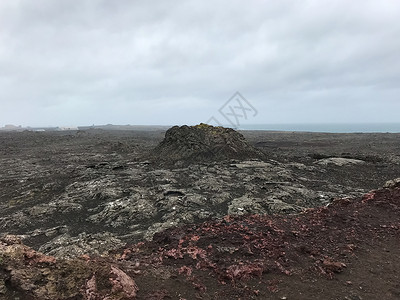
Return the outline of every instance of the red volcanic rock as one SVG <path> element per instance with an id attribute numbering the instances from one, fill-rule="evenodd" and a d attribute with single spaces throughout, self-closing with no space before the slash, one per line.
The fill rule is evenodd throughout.
<path id="1" fill-rule="evenodd" d="M 87 282 L 85 286 L 84 293 L 84 295 L 85 299 L 90 300 L 96 300 L 100 298 L 100 294 L 99 296 L 97 292 L 97 287 L 96 278 L 94 274 Z"/>
<path id="2" fill-rule="evenodd" d="M 345 267 L 348 267 L 344 263 L 336 261 L 332 261 L 328 259 L 327 259 L 323 261 L 323 267 L 329 272 L 339 273 L 342 272 Z"/>
<path id="3" fill-rule="evenodd" d="M 20 297 L 22 299 L 81 299 L 96 300 L 127 299 L 135 299 L 138 289 L 134 280 L 118 267 L 111 265 L 112 260 L 108 261 L 106 260 L 100 261 L 86 257 L 82 259 L 66 260 L 57 260 L 53 257 L 44 255 L 22 244 L 18 238 L 14 236 L 6 236 L 0 240 L 0 300 L 4 295 Z M 1 286 L 1 282 L 8 283 L 7 285 Z M 110 284 L 103 284 L 108 281 Z"/>
<path id="4" fill-rule="evenodd" d="M 139 289 L 136 284 L 134 280 L 124 272 L 118 268 L 114 266 L 111 266 L 111 274 L 110 281 L 112 285 L 112 291 L 117 292 L 123 293 L 125 297 L 129 299 L 134 299 L 136 296 L 136 294 Z"/>

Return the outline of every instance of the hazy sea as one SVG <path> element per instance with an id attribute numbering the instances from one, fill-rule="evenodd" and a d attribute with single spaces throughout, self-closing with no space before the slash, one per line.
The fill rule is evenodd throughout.
<path id="1" fill-rule="evenodd" d="M 320 124 L 315 123 L 313 124 L 244 124 L 240 125 L 237 129 L 242 130 L 259 130 L 282 131 L 292 131 L 315 132 L 342 133 L 400 133 L 400 123 L 356 123 L 350 124 L 340 123 L 336 124 L 332 123 Z"/>

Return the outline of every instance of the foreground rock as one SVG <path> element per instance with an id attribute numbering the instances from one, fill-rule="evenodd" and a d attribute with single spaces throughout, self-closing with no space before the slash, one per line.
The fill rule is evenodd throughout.
<path id="1" fill-rule="evenodd" d="M 192 126 L 175 126 L 171 128 L 166 132 L 164 140 L 158 145 L 154 151 L 156 159 L 168 163 L 178 163 L 186 165 L 196 162 L 211 161 L 218 161 L 232 159 L 240 159 L 259 158 L 263 157 L 263 153 L 252 146 L 245 139 L 242 134 L 230 128 L 216 127 L 201 123 L 200 125 Z"/>
<path id="2" fill-rule="evenodd" d="M 118 268 L 116 264 L 95 259 L 90 260 L 88 256 L 71 260 L 58 260 L 51 256 L 46 256 L 22 244 L 20 240 L 14 236 L 6 236 L 0 240 L 0 264 L 1 268 L 0 277 L 0 299 L 7 299 L 86 299 L 90 300 L 101 299 L 105 300 L 118 299 L 135 299 L 138 288 L 134 280 L 122 270 Z"/>
<path id="3" fill-rule="evenodd" d="M 361 197 L 352 199 L 337 199 L 327 207 L 311 209 L 299 215 L 283 216 L 262 216 L 258 215 L 228 216 L 222 219 L 189 226 L 173 228 L 156 234 L 153 241 L 132 245 L 104 257 L 83 256 L 73 260 L 63 260 L 41 254 L 23 245 L 17 238 L 10 236 L 2 238 L 0 242 L 0 294 L 6 299 L 110 299 L 328 299 L 397 299 L 400 294 L 399 280 L 400 276 L 399 246 L 400 238 L 400 180 L 393 180 L 383 189 L 371 192 Z"/>

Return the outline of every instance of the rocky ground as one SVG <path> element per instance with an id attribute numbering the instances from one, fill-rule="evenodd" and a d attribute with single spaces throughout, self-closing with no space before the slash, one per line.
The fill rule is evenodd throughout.
<path id="1" fill-rule="evenodd" d="M 248 141 L 263 153 L 263 157 L 240 160 L 231 159 L 215 161 L 199 160 L 185 166 L 179 163 L 165 165 L 167 154 L 163 154 L 163 163 L 159 163 L 159 157 L 150 155 L 155 147 L 163 140 L 165 131 L 113 131 L 89 130 L 72 132 L 39 132 L 1 133 L 0 208 L 2 214 L 0 229 L 3 234 L 19 235 L 26 244 L 46 254 L 62 257 L 86 254 L 101 254 L 131 242 L 151 239 L 156 232 L 181 224 L 188 224 L 222 217 L 226 215 L 289 213 L 296 213 L 310 207 L 326 205 L 333 199 L 360 195 L 383 185 L 387 181 L 400 175 L 400 148 L 397 134 L 333 134 L 254 132 L 243 132 Z"/>
<path id="2" fill-rule="evenodd" d="M 347 300 L 370 299 L 399 299 L 400 295 L 400 179 L 387 183 L 384 189 L 374 191 L 357 198 L 336 199 L 329 206 L 308 210 L 300 214 L 284 216 L 257 215 L 227 216 L 219 220 L 204 222 L 199 224 L 172 228 L 156 234 L 151 242 L 141 242 L 114 251 L 106 256 L 82 256 L 69 260 L 43 255 L 22 244 L 16 236 L 7 236 L 0 239 L 0 292 L 4 299 L 86 299 L 93 300 L 108 299 L 297 299 L 343 299 Z"/>
<path id="3" fill-rule="evenodd" d="M 242 132 L 246 140 L 237 134 L 217 135 L 217 147 L 210 147 L 210 137 L 206 140 L 188 139 L 191 143 L 183 142 L 181 131 L 171 133 L 166 136 L 182 142 L 176 149 L 170 139 L 163 140 L 166 131 L 119 131 L 88 130 L 65 132 L 0 132 L 0 187 L 0 231 L 3 236 L 11 234 L 33 249 L 58 259 L 75 258 L 84 255 L 105 255 L 110 251 L 135 243 L 152 239 L 156 233 L 185 224 L 206 224 L 212 220 L 221 220 L 228 215 L 238 219 L 255 214 L 280 215 L 303 214 L 308 208 L 326 206 L 338 198 L 358 197 L 400 175 L 400 134 L 340 134 L 246 131 Z M 193 150 L 214 154 L 218 160 L 208 160 L 192 154 Z M 222 253 L 235 251 L 235 245 L 222 245 Z M 366 257 L 378 248 L 371 249 L 371 253 L 363 253 Z M 235 153 L 251 154 L 234 156 Z M 200 127 L 195 130 L 210 130 Z M 174 156 L 178 151 L 182 155 Z"/>

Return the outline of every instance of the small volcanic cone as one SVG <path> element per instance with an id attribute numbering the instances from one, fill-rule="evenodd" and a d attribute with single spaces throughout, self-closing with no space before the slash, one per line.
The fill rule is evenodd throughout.
<path id="1" fill-rule="evenodd" d="M 208 161 L 215 161 L 231 159 L 236 159 L 240 160 L 252 158 L 263 158 L 263 153 L 252 146 L 248 143 L 242 134 L 230 128 L 216 127 L 202 123 L 195 126 L 174 126 L 167 131 L 164 139 L 154 150 L 155 157 L 160 161 L 172 163 L 180 162 L 184 163 Z"/>

